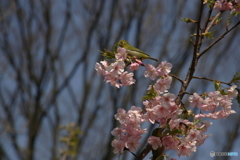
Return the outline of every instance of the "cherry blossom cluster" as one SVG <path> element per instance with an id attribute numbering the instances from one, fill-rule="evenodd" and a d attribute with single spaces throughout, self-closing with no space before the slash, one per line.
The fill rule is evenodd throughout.
<path id="1" fill-rule="evenodd" d="M 195 124 L 185 119 L 171 119 L 168 125 L 170 125 L 170 129 L 166 127 L 165 131 L 163 133 L 162 137 L 154 136 L 150 136 L 147 141 L 152 147 L 155 150 L 160 147 L 164 147 L 164 150 L 169 150 L 169 149 L 173 150 L 177 150 L 178 154 L 178 156 L 190 156 L 192 152 L 196 152 L 196 147 L 201 145 L 204 143 L 205 139 L 209 137 L 211 135 L 205 135 L 203 134 L 211 124 L 211 123 L 207 121 Z M 164 127 L 163 125 L 162 123 L 162 127 Z"/>
<path id="2" fill-rule="evenodd" d="M 175 95 L 167 92 L 161 92 L 161 94 L 157 96 L 153 99 L 144 101 L 143 103 L 145 108 L 143 113 L 142 109 L 134 106 L 127 112 L 123 109 L 118 109 L 118 113 L 114 117 L 120 122 L 121 126 L 116 128 L 112 131 L 112 135 L 113 135 L 119 138 L 112 141 L 112 145 L 115 149 L 114 148 L 114 153 L 123 153 L 124 149 L 127 149 L 132 152 L 140 145 L 139 141 L 141 137 L 141 134 L 146 133 L 146 129 L 141 129 L 141 123 L 147 121 L 151 123 L 158 123 L 160 128 L 162 128 L 161 135 L 150 136 L 147 141 L 152 147 L 153 151 L 160 147 L 164 147 L 164 150 L 175 150 L 178 152 L 178 156 L 190 156 L 192 152 L 196 152 L 196 148 L 204 143 L 205 139 L 211 135 L 206 135 L 204 134 L 212 123 L 208 121 L 202 121 L 200 118 L 206 117 L 213 118 L 210 114 L 199 114 L 195 115 L 192 113 L 193 118 L 192 122 L 185 118 L 181 117 L 183 115 L 183 110 L 178 107 L 175 102 Z M 217 91 L 208 93 L 208 97 L 203 100 L 198 94 L 194 93 L 189 99 L 191 106 L 197 107 L 202 110 L 207 111 L 214 111 L 216 110 L 212 107 L 221 105 L 223 108 L 221 115 L 217 118 L 224 118 L 235 111 L 231 110 L 231 101 L 236 95 L 238 91 L 235 90 L 236 86 L 231 86 L 227 91 L 227 95 L 223 95 Z M 213 115 L 218 116 L 220 112 L 215 112 L 211 114 Z M 145 73 L 150 73 L 148 69 Z"/>
<path id="3" fill-rule="evenodd" d="M 149 89 L 153 87 L 154 91 L 159 94 L 151 100 L 146 100 L 143 102 L 144 108 L 144 112 L 139 108 L 134 106 L 127 112 L 123 109 L 118 109 L 118 113 L 114 116 L 120 123 L 121 125 L 113 130 L 111 134 L 119 138 L 112 141 L 112 145 L 114 148 L 114 153 L 123 153 L 124 149 L 127 149 L 132 152 L 140 145 L 139 141 L 143 133 L 146 133 L 146 129 L 141 129 L 141 122 L 159 123 L 159 128 L 163 128 L 160 135 L 149 136 L 147 142 L 152 146 L 153 151 L 160 147 L 164 147 L 164 150 L 175 150 L 178 152 L 178 156 L 190 156 L 192 152 L 196 152 L 196 148 L 204 143 L 205 139 L 211 135 L 205 133 L 212 123 L 208 121 L 202 121 L 202 118 L 206 117 L 214 119 L 225 118 L 236 111 L 231 110 L 231 100 L 237 95 L 236 86 L 233 86 L 228 89 L 225 95 L 222 95 L 219 91 L 209 92 L 207 97 L 204 99 L 199 95 L 195 93 L 189 97 L 190 105 L 198 108 L 203 111 L 211 111 L 211 113 L 191 115 L 193 120 L 191 121 L 181 115 L 184 115 L 183 111 L 175 102 L 176 96 L 168 92 L 172 81 L 171 77 L 168 75 L 171 70 L 171 64 L 166 62 L 162 62 L 157 68 L 151 65 L 145 65 L 146 69 L 144 76 L 154 80 L 158 77 L 158 79 L 155 84 L 149 87 Z M 217 111 L 217 107 L 223 106 L 221 111 Z"/>
<path id="4" fill-rule="evenodd" d="M 104 81 L 111 84 L 111 85 L 116 87 L 119 88 L 123 86 L 131 85 L 135 83 L 135 79 L 133 79 L 134 74 L 132 73 L 128 73 L 128 71 L 125 71 L 125 67 L 126 67 L 124 60 L 126 59 L 127 54 L 125 49 L 124 48 L 120 48 L 119 47 L 118 52 L 115 56 L 116 56 L 116 61 L 110 64 L 105 60 L 95 64 L 95 70 L 97 71 L 98 75 L 101 75 L 105 77 Z M 137 69 L 136 65 L 133 67 L 131 68 Z"/>
<path id="5" fill-rule="evenodd" d="M 182 108 L 175 103 L 176 96 L 168 92 L 172 82 L 172 78 L 169 74 L 173 65 L 164 61 L 160 63 L 157 68 L 149 64 L 143 65 L 141 61 L 137 59 L 128 58 L 125 48 L 118 48 L 116 55 L 115 53 L 116 61 L 110 64 L 106 61 L 101 61 L 100 63 L 96 63 L 95 68 L 98 74 L 104 76 L 107 83 L 109 82 L 112 86 L 119 87 L 134 84 L 133 73 L 125 72 L 126 64 L 130 62 L 130 72 L 138 69 L 140 65 L 144 66 L 146 70 L 144 76 L 154 81 L 154 83 L 148 87 L 149 92 L 154 93 L 152 97 L 148 97 L 143 103 L 144 109 L 134 106 L 128 111 L 121 108 L 118 109 L 115 118 L 120 124 L 120 126 L 116 128 L 111 132 L 113 136 L 118 137 L 111 142 L 114 149 L 113 153 L 120 154 L 127 150 L 134 152 L 140 145 L 139 141 L 144 133 L 147 133 L 147 129 L 142 129 L 141 126 L 143 122 L 149 122 L 153 124 L 159 124 L 160 133 L 151 136 L 146 140 L 152 147 L 153 151 L 162 146 L 165 150 L 175 150 L 178 152 L 178 156 L 189 156 L 196 151 L 196 148 L 204 143 L 205 139 L 211 136 L 204 134 L 211 125 L 210 121 L 203 121 L 202 118 L 220 119 L 225 118 L 236 111 L 231 109 L 232 99 L 237 96 L 236 85 L 232 86 L 223 93 L 216 91 L 210 92 L 202 96 L 195 93 L 189 97 L 190 106 L 198 108 L 201 110 L 200 114 L 195 115 L 189 110 Z"/>
<path id="6" fill-rule="evenodd" d="M 118 127 L 114 129 L 111 133 L 115 136 L 118 137 L 118 141 L 117 139 L 113 140 L 112 145 L 115 148 L 113 152 L 116 153 L 123 153 L 124 149 L 125 148 L 126 148 L 132 152 L 134 152 L 136 148 L 140 146 L 140 143 L 138 142 L 141 138 L 142 133 L 146 133 L 146 129 L 141 129 L 141 123 L 144 122 L 143 114 L 142 113 L 142 109 L 138 107 L 133 106 L 130 108 L 132 109 L 127 112 L 123 109 L 118 109 L 118 113 L 115 116 L 116 120 L 118 120 L 121 125 L 120 128 Z"/>
<path id="7" fill-rule="evenodd" d="M 196 93 L 192 94 L 194 95 L 189 96 L 189 101 L 191 106 L 194 107 L 198 108 L 202 111 L 205 112 L 209 112 L 209 113 L 202 114 L 204 113 L 197 114 L 196 113 L 195 118 L 200 119 L 205 117 L 213 119 L 221 119 L 225 118 L 231 114 L 233 113 L 237 113 L 235 111 L 231 109 L 232 101 L 233 98 L 237 96 L 238 93 L 236 89 L 237 87 L 236 85 L 232 85 L 227 91 L 226 95 L 221 94 L 219 91 L 209 92 L 206 98 L 204 99 Z"/>
<path id="8" fill-rule="evenodd" d="M 221 12 L 222 11 L 231 10 L 231 14 L 233 14 L 240 11 L 240 0 L 235 0 L 231 2 L 232 1 L 222 0 L 218 0 L 220 1 L 216 1 L 214 7 L 217 11 Z"/>

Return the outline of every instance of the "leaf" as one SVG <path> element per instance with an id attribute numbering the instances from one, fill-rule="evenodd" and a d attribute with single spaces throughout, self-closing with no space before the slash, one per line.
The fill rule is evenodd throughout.
<path id="1" fill-rule="evenodd" d="M 149 100 L 154 99 L 157 95 L 157 94 L 154 89 L 152 85 L 150 90 L 146 92 L 146 95 L 141 99 L 144 100 Z"/>
<path id="2" fill-rule="evenodd" d="M 196 23 L 198 22 L 189 18 L 182 18 L 181 22 L 182 21 L 188 23 Z"/>
<path id="3" fill-rule="evenodd" d="M 103 50 L 105 51 L 98 51 L 103 54 L 100 54 L 107 59 L 105 60 L 115 59 L 115 54 L 112 52 L 105 49 Z"/>
<path id="4" fill-rule="evenodd" d="M 208 7 L 211 8 L 213 8 L 215 3 L 215 0 L 207 0 L 206 4 L 207 3 L 208 3 Z"/>
<path id="5" fill-rule="evenodd" d="M 224 89 L 222 89 L 221 91 L 220 89 L 220 93 L 223 95 L 228 95 L 227 91 L 226 93 Z"/>
<path id="6" fill-rule="evenodd" d="M 219 90 L 221 86 L 221 83 L 217 81 L 212 81 L 214 82 L 214 86 L 215 90 Z"/>
<path id="7" fill-rule="evenodd" d="M 205 33 L 199 34 L 205 36 L 207 38 L 214 39 L 213 34 L 212 36 L 213 32 L 207 32 Z"/>
<path id="8" fill-rule="evenodd" d="M 237 72 L 233 77 L 230 83 L 235 83 L 236 84 L 240 82 L 240 72 Z"/>
<path id="9" fill-rule="evenodd" d="M 198 35 L 205 36 L 207 38 L 209 38 L 214 39 L 213 35 L 212 37 L 213 32 L 205 32 L 207 33 L 202 33 Z M 197 34 L 195 33 L 193 34 L 190 35 L 192 36 L 197 36 Z"/>

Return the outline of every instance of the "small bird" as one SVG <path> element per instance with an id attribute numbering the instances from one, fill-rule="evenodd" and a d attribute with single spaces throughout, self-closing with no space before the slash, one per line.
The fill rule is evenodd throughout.
<path id="1" fill-rule="evenodd" d="M 141 60 L 144 59 L 149 59 L 153 60 L 158 61 L 157 59 L 150 57 L 150 56 L 139 49 L 136 48 L 132 46 L 125 40 L 120 40 L 117 44 L 121 47 L 126 49 L 126 51 L 129 55 Z"/>

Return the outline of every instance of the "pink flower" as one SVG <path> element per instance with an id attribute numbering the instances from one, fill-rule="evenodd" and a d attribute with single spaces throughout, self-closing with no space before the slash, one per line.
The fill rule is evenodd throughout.
<path id="1" fill-rule="evenodd" d="M 143 116 L 141 112 L 142 111 L 140 107 L 133 106 L 132 105 L 131 110 L 128 111 L 128 116 L 130 121 L 132 121 L 131 124 L 133 122 L 139 124 L 142 122 L 143 122 L 143 117 L 141 116 Z"/>
<path id="2" fill-rule="evenodd" d="M 202 118 L 206 117 L 206 114 L 197 114 L 193 117 L 196 119 L 202 119 Z"/>
<path id="3" fill-rule="evenodd" d="M 114 77 L 118 77 L 120 74 L 124 72 L 125 63 L 122 61 L 118 61 L 111 64 L 111 65 L 106 68 L 106 69 L 108 73 L 109 74 Z"/>
<path id="4" fill-rule="evenodd" d="M 184 156 L 188 156 L 187 157 L 191 155 L 191 153 L 196 152 L 196 141 L 192 142 L 185 143 L 187 142 L 182 142 L 178 147 L 178 156 L 182 156 L 180 155 Z"/>
<path id="5" fill-rule="evenodd" d="M 157 75 L 157 72 L 155 67 L 150 64 L 146 64 L 145 66 L 146 70 L 144 73 L 145 78 L 146 77 L 148 77 L 152 80 L 156 80 L 155 79 Z"/>
<path id="6" fill-rule="evenodd" d="M 162 93 L 167 91 L 167 89 L 169 89 L 172 82 L 172 77 L 168 76 L 167 77 L 158 79 L 156 83 L 153 85 L 155 86 L 153 86 L 155 91 L 159 93 Z"/>
<path id="7" fill-rule="evenodd" d="M 130 136 L 132 137 L 129 137 L 126 143 L 126 147 L 132 152 L 133 152 L 137 149 L 136 148 L 140 146 L 140 143 L 137 141 L 142 137 L 139 138 L 134 136 Z"/>
<path id="8" fill-rule="evenodd" d="M 169 74 L 171 70 L 172 66 L 172 64 L 170 63 L 166 63 L 168 62 L 165 61 L 161 62 L 161 63 L 156 69 L 159 77 L 160 76 L 161 76 Z"/>
<path id="9" fill-rule="evenodd" d="M 139 63 L 131 63 L 130 67 L 130 71 L 138 70 L 139 66 Z"/>
<path id="10" fill-rule="evenodd" d="M 100 61 L 100 63 L 105 67 L 103 68 L 107 68 L 109 66 L 107 61 L 105 59 L 104 61 Z"/>
<path id="11" fill-rule="evenodd" d="M 199 137 L 196 141 L 196 143 L 197 141 L 196 146 L 198 146 L 202 145 L 207 138 L 211 136 L 211 134 L 206 134 L 208 135 L 201 135 L 201 137 Z"/>
<path id="12" fill-rule="evenodd" d="M 238 15 L 240 11 L 240 2 L 236 2 L 237 4 L 233 6 L 233 9 L 231 10 L 231 14 L 235 14 Z"/>
<path id="13" fill-rule="evenodd" d="M 121 134 L 122 136 L 123 130 L 124 129 L 117 127 L 115 128 L 111 131 L 111 134 L 114 136 L 119 136 L 120 138 Z"/>
<path id="14" fill-rule="evenodd" d="M 201 134 L 202 133 L 206 132 L 208 128 L 212 125 L 212 122 L 206 121 L 202 121 L 200 125 L 198 122 L 197 126 L 200 130 Z"/>
<path id="15" fill-rule="evenodd" d="M 159 118 L 163 118 L 168 116 L 169 112 L 168 108 L 165 107 L 160 105 L 158 105 L 154 107 L 153 110 L 154 114 Z"/>
<path id="16" fill-rule="evenodd" d="M 114 116 L 116 120 L 117 120 L 121 123 L 125 123 L 127 118 L 128 118 L 128 116 L 125 110 L 121 108 L 120 107 L 117 111 L 117 115 L 116 113 L 115 116 Z"/>
<path id="17" fill-rule="evenodd" d="M 164 136 L 162 140 L 163 142 L 162 143 L 165 148 L 165 150 L 172 149 L 173 150 L 177 149 L 177 147 L 179 143 L 179 142 L 178 138 L 177 138 L 173 136 L 165 136 L 165 138 Z"/>
<path id="18" fill-rule="evenodd" d="M 196 93 L 192 94 L 194 95 L 189 96 L 189 99 L 188 99 L 190 103 L 190 106 L 194 107 L 201 108 L 203 104 L 203 100 L 201 96 L 200 96 Z"/>
<path id="19" fill-rule="evenodd" d="M 119 47 L 117 51 L 119 53 L 115 54 L 116 59 L 119 60 L 125 60 L 127 57 L 126 49 L 124 48 Z"/>
<path id="20" fill-rule="evenodd" d="M 137 59 L 135 59 L 136 63 L 140 64 L 138 65 L 143 65 L 144 66 L 141 60 Z"/>
<path id="21" fill-rule="evenodd" d="M 111 84 L 111 85 L 116 87 L 119 88 L 121 87 L 121 85 L 118 81 L 118 78 L 113 76 L 110 74 L 106 74 L 105 77 L 105 79 L 104 79 L 106 82 Z"/>
<path id="22" fill-rule="evenodd" d="M 134 79 L 133 78 L 133 73 L 129 73 L 125 72 L 123 73 L 122 73 L 120 77 L 122 85 L 122 86 L 126 86 L 129 85 L 134 84 L 136 80 Z"/>
<path id="23" fill-rule="evenodd" d="M 236 97 L 238 93 L 237 89 L 236 91 L 237 86 L 235 85 L 234 85 L 230 87 L 227 92 L 228 94 L 228 96 L 230 99 Z M 239 3 L 239 5 L 240 5 L 240 4 Z"/>
<path id="24" fill-rule="evenodd" d="M 195 129 L 191 129 L 185 139 L 188 141 L 195 141 L 201 137 L 201 132 L 199 130 Z"/>
<path id="25" fill-rule="evenodd" d="M 173 94 L 168 93 L 164 94 L 161 98 L 161 103 L 166 106 L 175 106 L 176 105 L 175 100 L 176 96 Z"/>
<path id="26" fill-rule="evenodd" d="M 170 129 L 170 130 L 177 129 L 184 130 L 188 125 L 192 125 L 193 123 L 186 119 L 182 119 L 178 118 L 179 119 L 172 119 L 169 121 Z"/>
<path id="27" fill-rule="evenodd" d="M 95 70 L 97 71 L 98 75 L 100 75 L 104 76 L 105 74 L 105 67 L 99 63 L 96 63 L 95 66 Z M 103 62 L 102 60 L 101 62 Z M 104 64 L 105 64 L 105 63 L 104 62 Z"/>
<path id="28" fill-rule="evenodd" d="M 121 47 L 120 46 L 117 50 L 118 53 L 123 53 L 121 54 L 126 53 L 126 49 Z"/>
<path id="29" fill-rule="evenodd" d="M 231 2 L 227 2 L 226 0 L 222 0 L 220 1 L 216 1 L 214 7 L 214 9 L 218 10 L 219 12 L 222 11 L 229 10 L 233 8 L 233 6 Z"/>
<path id="30" fill-rule="evenodd" d="M 154 136 L 150 136 L 147 141 L 152 147 L 153 150 L 155 150 L 163 145 L 162 144 L 162 143 L 159 137 Z"/>
<path id="31" fill-rule="evenodd" d="M 114 148 L 114 151 L 112 151 L 116 154 L 121 153 L 123 153 L 123 152 L 125 145 L 123 141 L 114 139 L 111 144 Z"/>
<path id="32" fill-rule="evenodd" d="M 147 113 L 144 115 L 144 119 L 148 121 L 153 124 L 154 124 L 158 117 L 155 113 L 153 109 L 151 108 L 146 108 Z"/>

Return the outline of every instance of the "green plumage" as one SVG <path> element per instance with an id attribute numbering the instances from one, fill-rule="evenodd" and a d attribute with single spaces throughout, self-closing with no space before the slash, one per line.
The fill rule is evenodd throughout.
<path id="1" fill-rule="evenodd" d="M 141 60 L 144 59 L 151 59 L 157 61 L 158 61 L 157 59 L 150 57 L 150 56 L 139 49 L 132 46 L 125 40 L 120 40 L 117 44 L 121 47 L 126 49 L 126 50 L 129 55 Z"/>

